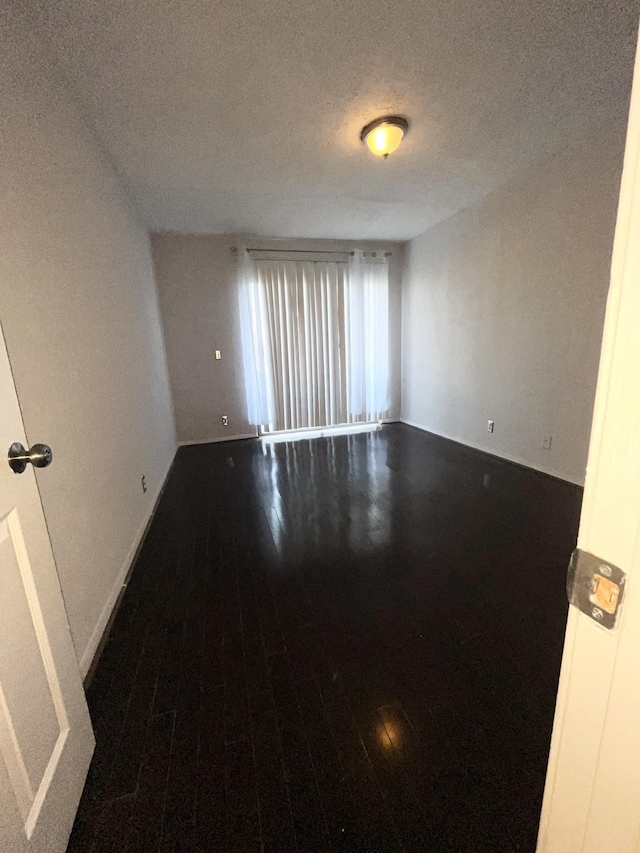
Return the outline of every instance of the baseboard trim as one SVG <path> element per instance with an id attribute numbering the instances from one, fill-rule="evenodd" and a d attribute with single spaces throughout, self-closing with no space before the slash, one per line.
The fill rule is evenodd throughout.
<path id="1" fill-rule="evenodd" d="M 230 436 L 196 440 L 178 441 L 178 447 L 199 445 L 214 443 L 220 443 L 229 441 L 244 440 L 258 437 L 257 431 L 256 433 L 244 434 L 238 434 Z"/>
<path id="2" fill-rule="evenodd" d="M 469 448 L 501 460 L 513 463 L 519 466 L 574 485 L 584 488 L 584 478 L 575 478 L 570 476 L 545 467 L 533 464 L 520 458 L 501 453 L 492 452 L 478 445 L 466 441 L 462 441 L 449 435 L 430 429 L 423 425 L 409 420 L 405 418 L 400 418 L 399 422 L 420 430 Z"/>
<path id="3" fill-rule="evenodd" d="M 87 689 L 117 613 L 131 573 L 157 508 L 161 496 L 167 483 L 171 469 L 175 460 L 174 453 L 147 512 L 144 517 L 102 611 L 79 663 L 80 671 Z"/>

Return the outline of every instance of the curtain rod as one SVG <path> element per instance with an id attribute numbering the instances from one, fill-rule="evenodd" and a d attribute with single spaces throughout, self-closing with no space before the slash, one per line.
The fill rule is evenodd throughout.
<path id="1" fill-rule="evenodd" d="M 266 252 L 289 253 L 312 254 L 348 254 L 351 256 L 355 256 L 355 251 L 327 250 L 318 250 L 310 249 L 300 250 L 272 248 L 255 248 L 247 247 L 246 252 Z M 379 253 L 387 257 L 392 256 L 392 252 L 388 251 Z M 374 251 L 367 252 L 376 258 L 378 252 Z M 230 248 L 232 252 L 237 252 L 238 248 L 234 246 Z M 363 254 L 367 254 L 366 249 Z"/>

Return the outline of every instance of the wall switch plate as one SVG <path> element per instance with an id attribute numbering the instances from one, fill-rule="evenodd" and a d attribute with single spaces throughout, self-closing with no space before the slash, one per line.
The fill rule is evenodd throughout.
<path id="1" fill-rule="evenodd" d="M 217 360 L 221 360 L 221 351 L 219 350 L 215 350 L 215 359 Z"/>
<path id="2" fill-rule="evenodd" d="M 228 416 L 224 415 L 222 417 L 222 425 L 227 426 L 228 426 Z"/>
<path id="3" fill-rule="evenodd" d="M 141 478 L 141 482 L 143 494 L 147 492 L 146 476 L 144 474 Z"/>
<path id="4" fill-rule="evenodd" d="M 492 420 L 488 420 L 487 423 L 487 430 L 490 434 L 494 432 L 494 421 Z"/>
<path id="5" fill-rule="evenodd" d="M 551 448 L 552 440 L 552 436 L 550 435 L 544 435 L 542 441 L 542 448 L 548 450 Z"/>

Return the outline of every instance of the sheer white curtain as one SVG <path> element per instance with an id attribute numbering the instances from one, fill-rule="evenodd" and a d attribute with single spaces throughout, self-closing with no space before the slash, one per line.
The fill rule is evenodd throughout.
<path id="1" fill-rule="evenodd" d="M 388 266 L 384 257 L 373 257 L 373 253 L 356 253 L 348 260 L 287 260 L 264 253 L 256 258 L 242 249 L 240 260 L 240 313 L 249 421 L 266 431 L 291 430 L 378 420 L 386 414 L 388 407 Z"/>
<path id="2" fill-rule="evenodd" d="M 275 401 L 274 376 L 268 327 L 265 294 L 257 279 L 255 264 L 250 254 L 243 246 L 238 249 L 239 273 L 239 307 L 248 421 L 255 426 L 272 424 L 275 419 Z"/>
<path id="3" fill-rule="evenodd" d="M 348 331 L 349 395 L 349 413 L 352 419 L 370 421 L 379 420 L 387 414 L 389 406 L 389 331 L 388 308 L 389 303 L 388 262 L 385 253 L 355 252 L 349 262 L 348 291 L 348 312 L 347 325 Z"/>

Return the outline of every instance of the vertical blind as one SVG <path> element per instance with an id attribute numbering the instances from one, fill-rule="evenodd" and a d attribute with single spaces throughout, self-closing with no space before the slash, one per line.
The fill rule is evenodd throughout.
<path id="1" fill-rule="evenodd" d="M 253 259 L 247 251 L 241 252 L 240 305 L 245 380 L 249 421 L 267 431 L 291 430 L 378 420 L 388 411 L 388 371 L 389 349 L 388 304 L 388 265 L 385 258 L 368 259 L 356 252 L 350 262 L 305 260 Z"/>

